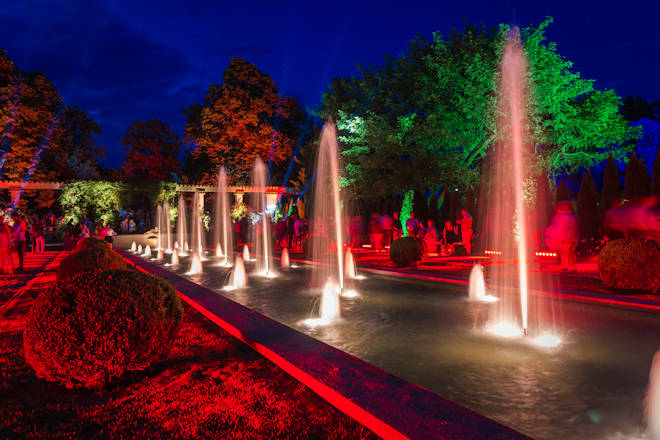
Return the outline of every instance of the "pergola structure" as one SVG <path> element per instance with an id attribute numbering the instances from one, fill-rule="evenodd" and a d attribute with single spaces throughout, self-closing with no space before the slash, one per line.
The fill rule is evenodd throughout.
<path id="1" fill-rule="evenodd" d="M 9 189 L 12 204 L 14 204 L 20 196 L 23 191 L 53 190 L 57 191 L 61 191 L 66 187 L 66 182 L 32 182 L 10 181 L 0 181 L 0 189 Z M 281 186 L 267 186 L 264 188 L 252 186 L 228 186 L 228 191 L 234 195 L 235 201 L 237 203 L 243 202 L 243 196 L 247 193 L 255 193 L 265 189 L 267 207 L 274 207 L 279 199 L 284 193 L 297 194 L 293 189 Z M 204 207 L 204 194 L 209 193 L 216 193 L 218 187 L 210 185 L 196 185 L 176 184 L 176 192 L 185 193 L 193 193 L 198 190 L 200 197 L 200 205 Z"/>

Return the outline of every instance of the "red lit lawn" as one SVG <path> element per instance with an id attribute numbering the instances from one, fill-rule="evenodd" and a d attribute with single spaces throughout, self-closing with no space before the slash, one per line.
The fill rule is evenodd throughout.
<path id="1" fill-rule="evenodd" d="M 75 438 L 86 437 L 119 438 L 196 438 L 203 437 L 226 438 L 374 438 L 373 434 L 336 410 L 246 346 L 230 336 L 186 305 L 183 325 L 167 360 L 156 365 L 149 371 L 136 373 L 103 393 L 67 390 L 37 378 L 22 357 L 22 330 L 26 314 L 34 297 L 55 278 L 47 271 L 0 316 L 0 438 Z"/>

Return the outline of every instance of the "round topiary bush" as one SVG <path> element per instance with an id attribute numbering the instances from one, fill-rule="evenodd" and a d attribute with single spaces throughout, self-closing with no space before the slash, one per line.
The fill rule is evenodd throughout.
<path id="1" fill-rule="evenodd" d="M 182 306 L 174 288 L 166 281 L 141 272 L 130 270 L 109 270 L 82 274 L 41 293 L 30 311 L 24 331 L 24 352 L 26 361 L 35 371 L 38 376 L 50 381 L 57 381 L 69 388 L 84 387 L 96 389 L 102 388 L 128 371 L 143 370 L 153 362 L 163 358 L 169 351 L 182 319 Z"/>
<path id="2" fill-rule="evenodd" d="M 127 269 L 127 265 L 121 256 L 110 250 L 94 249 L 88 249 L 73 253 L 63 259 L 57 271 L 57 281 L 60 282 L 71 278 L 81 273 L 94 271 L 97 272 L 112 269 Z"/>
<path id="3" fill-rule="evenodd" d="M 412 266 L 422 259 L 422 248 L 418 240 L 412 237 L 402 237 L 393 241 L 390 247 L 390 259 L 395 265 L 403 267 L 406 266 Z"/>
<path id="4" fill-rule="evenodd" d="M 77 242 L 72 252 L 78 252 L 89 249 L 97 249 L 111 251 L 111 248 L 108 242 L 99 239 L 93 238 L 80 238 Z"/>
<path id="5" fill-rule="evenodd" d="M 622 289 L 632 289 L 648 291 L 656 293 L 660 292 L 660 247 L 655 241 L 638 239 L 619 239 L 609 242 L 600 252 L 598 258 L 598 265 L 601 279 L 605 285 Z"/>

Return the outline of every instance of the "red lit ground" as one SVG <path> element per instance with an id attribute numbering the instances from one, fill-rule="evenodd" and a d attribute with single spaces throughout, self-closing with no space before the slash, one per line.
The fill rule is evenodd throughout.
<path id="1" fill-rule="evenodd" d="M 39 277 L 0 315 L 0 438 L 201 438 L 280 438 L 284 439 L 349 438 L 375 438 L 372 433 L 337 411 L 262 357 L 186 306 L 183 326 L 168 359 L 146 372 L 137 373 L 103 393 L 67 390 L 37 378 L 22 357 L 22 330 L 26 314 L 35 296 L 54 279 L 52 268 Z"/>

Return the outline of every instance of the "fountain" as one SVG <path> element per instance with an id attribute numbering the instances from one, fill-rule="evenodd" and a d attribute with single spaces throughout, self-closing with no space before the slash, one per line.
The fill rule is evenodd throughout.
<path id="1" fill-rule="evenodd" d="M 645 402 L 645 416 L 647 427 L 647 432 L 651 439 L 656 440 L 660 440 L 660 349 L 654 355 L 649 376 L 649 382 Z"/>
<path id="2" fill-rule="evenodd" d="M 311 285 L 320 289 L 324 284 L 327 288 L 327 280 L 332 278 L 341 291 L 344 287 L 343 233 L 346 229 L 343 220 L 339 188 L 339 156 L 335 123 L 328 122 L 323 126 L 316 162 L 316 177 L 314 183 L 314 196 L 310 224 L 312 244 L 312 258 L 317 264 L 312 272 Z"/>
<path id="3" fill-rule="evenodd" d="M 232 227 L 230 214 L 229 195 L 226 173 L 224 167 L 221 166 L 218 177 L 218 186 L 216 198 L 215 215 L 215 241 L 219 249 L 222 242 L 222 247 L 225 251 L 223 255 L 224 259 L 221 265 L 229 267 L 231 263 L 230 260 L 233 248 L 232 235 Z"/>
<path id="4" fill-rule="evenodd" d="M 187 245 L 188 241 L 187 228 L 186 215 L 185 200 L 183 194 L 180 194 L 178 201 L 177 229 L 177 242 L 180 256 L 185 256 L 188 247 Z"/>
<path id="5" fill-rule="evenodd" d="M 243 260 L 239 255 L 235 259 L 234 266 L 229 281 L 227 285 L 222 288 L 225 290 L 233 290 L 243 288 L 247 286 L 247 277 L 245 268 Z"/>
<path id="6" fill-rule="evenodd" d="M 528 296 L 529 286 L 542 287 L 542 275 L 535 270 L 533 279 L 530 273 L 528 260 L 530 235 L 542 229 L 534 205 L 543 206 L 541 201 L 531 202 L 529 194 L 534 179 L 532 162 L 535 158 L 526 130 L 529 125 L 526 109 L 527 95 L 525 86 L 528 80 L 526 62 L 518 28 L 514 28 L 505 44 L 500 69 L 498 104 L 498 137 L 493 152 L 487 158 L 489 162 L 484 174 L 491 180 L 490 193 L 481 198 L 488 201 L 487 220 L 482 233 L 488 239 L 487 248 L 500 252 L 503 259 L 513 264 L 502 264 L 494 265 L 491 272 L 491 285 L 504 289 L 496 306 L 492 308 L 488 327 L 498 335 L 509 336 L 529 333 L 529 315 Z M 537 317 L 532 332 L 543 338 L 537 342 L 544 346 L 556 342 L 557 338 L 547 332 Z M 515 291 L 509 292 L 509 287 Z"/>
<path id="7" fill-rule="evenodd" d="M 250 258 L 250 254 L 249 249 L 247 245 L 244 245 L 243 250 L 243 260 L 246 261 L 255 261 Z"/>
<path id="8" fill-rule="evenodd" d="M 141 255 L 143 253 L 143 249 L 141 243 L 139 246 L 138 244 L 137 253 Z"/>
<path id="9" fill-rule="evenodd" d="M 339 286 L 329 279 L 324 286 L 321 297 L 319 308 L 319 318 L 311 318 L 303 321 L 303 324 L 311 327 L 327 325 L 337 321 L 340 317 L 340 302 L 339 300 L 341 292 Z"/>
<path id="10" fill-rule="evenodd" d="M 160 250 L 162 247 L 162 233 L 163 229 L 162 222 L 162 206 L 158 204 L 157 208 L 157 212 L 156 216 L 157 222 L 157 228 L 158 232 L 157 237 L 157 250 Z"/>
<path id="11" fill-rule="evenodd" d="M 135 241 L 133 241 L 131 245 L 130 250 L 132 252 L 136 252 L 137 249 Z"/>
<path id="12" fill-rule="evenodd" d="M 179 254 L 178 249 L 174 249 L 172 253 L 171 264 L 173 266 L 178 266 L 179 264 Z"/>
<path id="13" fill-rule="evenodd" d="M 288 270 L 290 267 L 290 263 L 288 250 L 289 249 L 285 248 L 282 251 L 281 256 L 280 265 L 283 270 Z"/>
<path id="14" fill-rule="evenodd" d="M 149 245 L 146 245 L 144 252 L 142 255 L 144 257 L 151 257 L 152 254 L 151 249 Z"/>
<path id="15" fill-rule="evenodd" d="M 171 227 L 169 203 L 166 200 L 163 205 L 162 212 L 163 218 L 162 225 L 165 231 L 165 239 L 164 243 L 166 246 L 166 250 L 167 254 L 172 252 L 171 238 Z"/>
<path id="16" fill-rule="evenodd" d="M 204 228 L 202 222 L 202 216 L 199 191 L 196 190 L 193 197 L 193 201 L 191 221 L 192 221 L 191 225 L 193 253 L 199 256 L 201 260 L 205 260 L 204 256 L 205 252 L 204 239 Z"/>
<path id="17" fill-rule="evenodd" d="M 483 268 L 482 264 L 475 264 L 471 271 L 469 279 L 469 299 L 472 301 L 491 302 L 499 300 L 495 297 L 487 294 L 484 277 Z"/>
<path id="18" fill-rule="evenodd" d="M 257 190 L 256 194 L 252 199 L 254 213 L 260 215 L 260 218 L 253 229 L 256 256 L 257 262 L 256 267 L 256 271 L 261 274 L 268 277 L 274 276 L 272 260 L 271 225 L 267 211 L 265 190 L 267 183 L 266 168 L 262 160 L 257 156 L 251 177 L 252 184 Z"/>
<path id="19" fill-rule="evenodd" d="M 222 248 L 219 242 L 216 247 L 216 257 L 222 257 L 226 255 L 224 254 L 223 253 Z"/>
<path id="20" fill-rule="evenodd" d="M 201 274 L 202 272 L 202 263 L 200 255 L 196 252 L 195 251 L 192 255 L 191 260 L 191 264 L 190 264 L 188 272 L 186 272 L 186 274 L 191 275 Z"/>
<path id="21" fill-rule="evenodd" d="M 156 262 L 157 261 L 163 261 L 164 257 L 164 253 L 162 248 L 159 248 L 157 252 Z"/>
<path id="22" fill-rule="evenodd" d="M 348 247 L 345 254 L 344 263 L 344 269 L 345 278 L 350 279 L 357 279 L 357 271 L 355 263 L 353 257 L 352 250 Z"/>

